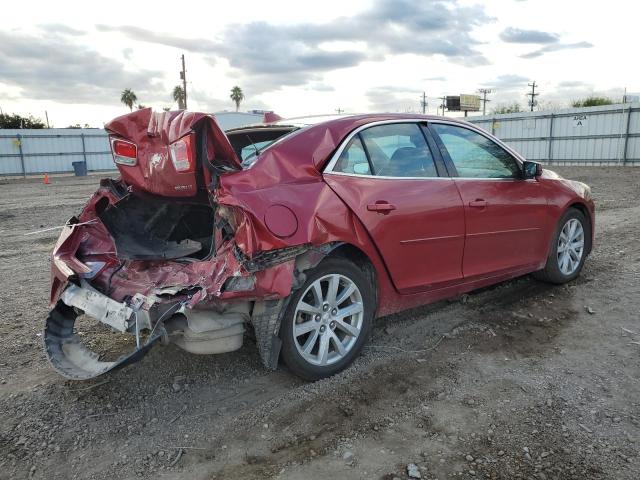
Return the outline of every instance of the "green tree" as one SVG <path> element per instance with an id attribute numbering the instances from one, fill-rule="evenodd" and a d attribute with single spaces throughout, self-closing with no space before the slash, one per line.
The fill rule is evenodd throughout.
<path id="1" fill-rule="evenodd" d="M 132 111 L 134 106 L 138 100 L 136 95 L 131 89 L 127 88 L 127 89 L 123 90 L 121 96 L 121 102 L 131 109 L 129 110 Z"/>
<path id="2" fill-rule="evenodd" d="M 183 110 L 185 109 L 185 93 L 183 88 L 179 85 L 178 85 L 174 87 L 172 94 L 174 100 L 178 105 L 178 109 Z"/>
<path id="3" fill-rule="evenodd" d="M 239 86 L 234 86 L 231 90 L 230 98 L 233 100 L 236 106 L 236 111 L 240 110 L 239 109 L 240 104 L 245 98 L 245 96 L 242 90 Z"/>
<path id="4" fill-rule="evenodd" d="M 493 110 L 493 114 L 517 113 L 522 111 L 520 104 L 516 102 L 511 103 L 513 104 L 503 105 L 499 105 L 495 108 Z"/>
<path id="5" fill-rule="evenodd" d="M 572 107 L 576 108 L 585 107 L 608 105 L 614 104 L 614 102 L 611 98 L 605 97 L 593 96 L 593 95 L 581 100 L 576 100 L 571 102 Z"/>
<path id="6" fill-rule="evenodd" d="M 31 115 L 25 117 L 15 114 L 2 113 L 0 116 L 0 128 L 13 129 L 18 129 L 22 128 L 29 129 L 41 129 L 46 128 L 46 124 L 39 118 L 34 117 Z"/>

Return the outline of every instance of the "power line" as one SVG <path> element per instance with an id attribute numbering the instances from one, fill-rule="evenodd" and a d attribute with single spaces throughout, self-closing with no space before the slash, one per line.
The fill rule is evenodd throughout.
<path id="1" fill-rule="evenodd" d="M 483 116 L 486 115 L 486 103 L 492 101 L 488 99 L 487 98 L 487 94 L 488 94 L 492 93 L 492 89 L 481 88 L 477 91 L 483 95 L 481 100 L 483 103 L 483 107 L 482 112 L 483 110 Z"/>
<path id="2" fill-rule="evenodd" d="M 538 105 L 537 104 L 537 102 L 534 98 L 540 94 L 535 92 L 535 88 L 538 86 L 534 80 L 533 83 L 529 83 L 528 86 L 532 88 L 531 93 L 526 94 L 532 98 L 529 101 L 530 111 L 533 112 L 534 106 Z"/>

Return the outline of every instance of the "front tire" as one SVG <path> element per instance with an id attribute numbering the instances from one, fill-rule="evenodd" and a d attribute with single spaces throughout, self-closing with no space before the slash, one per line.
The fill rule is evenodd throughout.
<path id="1" fill-rule="evenodd" d="M 562 216 L 558 224 L 554 237 L 551 251 L 544 269 L 534 274 L 536 278 L 550 283 L 561 284 L 568 282 L 578 277 L 582 269 L 587 256 L 591 233 L 590 226 L 584 214 L 575 208 L 570 208 Z"/>
<path id="2" fill-rule="evenodd" d="M 369 335 L 372 326 L 375 307 L 374 287 L 366 274 L 357 266 L 348 260 L 336 257 L 326 259 L 309 273 L 305 282 L 293 295 L 285 312 L 280 329 L 280 336 L 282 340 L 282 358 L 292 372 L 304 379 L 313 381 L 333 375 L 350 365 L 360 352 Z"/>

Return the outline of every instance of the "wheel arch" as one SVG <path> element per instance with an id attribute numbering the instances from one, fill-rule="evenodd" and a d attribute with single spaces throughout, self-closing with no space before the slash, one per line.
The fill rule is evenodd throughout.
<path id="1" fill-rule="evenodd" d="M 586 219 L 588 223 L 589 231 L 590 235 L 587 236 L 587 243 L 588 241 L 586 252 L 588 254 L 591 252 L 593 240 L 594 231 L 594 227 L 592 218 L 591 213 L 588 207 L 583 203 L 575 201 L 567 206 L 562 213 L 563 216 L 569 209 L 575 209 L 579 211 L 583 214 Z"/>
<path id="2" fill-rule="evenodd" d="M 364 251 L 355 245 L 345 242 L 331 242 L 324 245 L 318 249 L 314 249 L 312 253 L 306 252 L 300 255 L 296 260 L 296 268 L 298 275 L 303 274 L 306 270 L 317 267 L 324 260 L 328 258 L 342 258 L 350 261 L 364 271 L 368 279 L 370 280 L 375 297 L 376 311 L 378 308 L 379 290 L 378 275 L 374 263 Z M 294 284 L 293 289 L 305 282 L 303 277 L 297 279 L 296 285 Z"/>

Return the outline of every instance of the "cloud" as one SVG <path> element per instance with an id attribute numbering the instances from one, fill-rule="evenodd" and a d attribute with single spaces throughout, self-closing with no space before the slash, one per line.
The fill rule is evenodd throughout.
<path id="1" fill-rule="evenodd" d="M 520 56 L 521 58 L 530 59 L 537 58 L 547 53 L 549 53 L 563 50 L 574 49 L 592 48 L 593 44 L 585 41 L 581 41 L 583 42 L 560 44 L 556 44 L 548 45 L 539 49 Z"/>
<path id="2" fill-rule="evenodd" d="M 49 24 L 42 24 L 38 26 L 40 30 L 44 31 L 50 34 L 56 34 L 74 36 L 81 36 L 86 34 L 87 32 L 82 30 L 76 29 L 63 24 L 55 23 Z"/>
<path id="3" fill-rule="evenodd" d="M 307 86 L 307 89 L 319 92 L 332 92 L 336 90 L 332 85 L 330 85 L 323 83 L 314 83 Z"/>
<path id="4" fill-rule="evenodd" d="M 191 39 L 180 37 L 167 33 L 161 33 L 134 26 L 113 26 L 101 24 L 97 24 L 96 29 L 101 32 L 116 32 L 121 33 L 134 40 L 144 42 L 153 43 L 186 50 L 193 52 L 208 53 L 215 51 L 217 44 L 211 40 L 205 39 Z"/>
<path id="5" fill-rule="evenodd" d="M 17 32 L 8 33 L 0 31 L 0 65 L 2 65 L 2 83 L 21 88 L 20 96 L 24 98 L 53 100 L 63 103 L 80 103 L 113 105 L 119 103 L 120 93 L 123 88 L 133 88 L 142 103 L 152 102 L 161 97 L 162 86 L 156 83 L 163 75 L 160 71 L 144 70 L 133 72 L 126 69 L 122 63 L 90 49 L 75 39 L 55 35 L 44 38 Z"/>
<path id="6" fill-rule="evenodd" d="M 529 79 L 523 76 L 515 74 L 503 74 L 505 75 L 500 75 L 493 80 L 485 83 L 487 86 L 493 88 L 500 90 L 509 90 L 522 87 L 525 87 Z"/>
<path id="7" fill-rule="evenodd" d="M 500 33 L 500 37 L 503 41 L 508 43 L 535 44 L 550 44 L 558 42 L 560 37 L 559 34 L 536 30 L 526 30 L 510 27 L 508 27 Z"/>
<path id="8" fill-rule="evenodd" d="M 558 88 L 565 89 L 577 88 L 586 87 L 592 85 L 583 81 L 576 80 L 574 81 L 564 81 L 560 82 L 557 84 Z"/>
<path id="9" fill-rule="evenodd" d="M 379 112 L 413 112 L 420 108 L 420 91 L 394 86 L 380 86 L 368 90 L 365 94 L 369 104 L 370 111 Z"/>
<path id="10" fill-rule="evenodd" d="M 480 44 L 472 35 L 474 28 L 493 21 L 480 5 L 470 6 L 460 5 L 457 0 L 439 0 L 427 2 L 416 2 L 412 0 L 376 0 L 370 8 L 350 17 L 341 17 L 325 23 L 302 23 L 290 25 L 278 25 L 266 22 L 228 25 L 215 39 L 189 39 L 132 26 L 96 25 L 100 31 L 121 33 L 135 40 L 159 44 L 204 54 L 209 63 L 223 57 L 242 78 L 243 83 L 256 92 L 276 90 L 282 86 L 297 86 L 321 81 L 324 73 L 338 69 L 354 67 L 366 61 L 380 61 L 391 55 L 411 54 L 426 57 L 441 55 L 455 63 L 471 66 L 488 64 L 487 60 L 477 48 Z M 331 42 L 341 42 L 344 47 L 339 50 L 325 48 Z"/>

